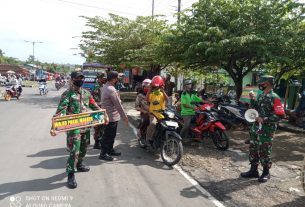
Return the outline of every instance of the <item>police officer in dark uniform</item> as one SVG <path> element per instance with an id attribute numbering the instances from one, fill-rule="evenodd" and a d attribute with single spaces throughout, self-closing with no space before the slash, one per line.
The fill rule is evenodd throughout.
<path id="1" fill-rule="evenodd" d="M 249 160 L 251 165 L 251 169 L 247 172 L 241 173 L 241 177 L 246 178 L 258 178 L 258 182 L 267 182 L 270 178 L 270 174 L 269 170 L 272 164 L 271 160 L 272 146 L 273 137 L 275 132 L 277 128 L 277 124 L 280 119 L 285 113 L 279 96 L 275 93 L 273 91 L 274 78 L 271 76 L 265 75 L 260 78 L 259 83 L 259 89 L 264 92 L 258 95 L 257 100 L 252 92 L 249 94 L 251 101 L 251 107 L 257 110 L 260 116 L 256 118 L 256 121 L 253 125 L 250 130 Z M 259 177 L 258 167 L 259 161 L 263 167 L 263 173 Z"/>

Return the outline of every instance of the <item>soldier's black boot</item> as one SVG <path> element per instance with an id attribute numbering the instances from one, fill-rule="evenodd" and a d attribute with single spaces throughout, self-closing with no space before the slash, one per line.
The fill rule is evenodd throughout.
<path id="1" fill-rule="evenodd" d="M 68 175 L 68 179 L 67 184 L 70 189 L 73 189 L 77 187 L 77 183 L 76 182 L 74 173 L 69 173 Z"/>
<path id="2" fill-rule="evenodd" d="M 266 182 L 270 179 L 270 175 L 269 168 L 265 167 L 263 169 L 263 173 L 262 174 L 259 178 L 258 181 L 261 182 Z"/>
<path id="3" fill-rule="evenodd" d="M 86 166 L 83 164 L 78 164 L 77 167 L 77 171 L 80 172 L 86 172 L 90 171 L 90 167 Z"/>
<path id="4" fill-rule="evenodd" d="M 258 168 L 258 164 L 251 164 L 251 167 L 249 171 L 245 172 L 240 174 L 241 177 L 246 178 L 259 178 Z"/>

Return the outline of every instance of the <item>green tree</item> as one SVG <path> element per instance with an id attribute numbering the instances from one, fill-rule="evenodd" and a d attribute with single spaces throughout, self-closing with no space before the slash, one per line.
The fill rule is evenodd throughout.
<path id="1" fill-rule="evenodd" d="M 235 83 L 237 96 L 241 97 L 243 78 L 252 70 L 264 64 L 273 62 L 285 58 L 285 54 L 290 54 L 288 49 L 294 47 L 287 46 L 298 39 L 297 31 L 304 15 L 304 5 L 291 0 L 199 0 L 189 11 L 181 15 L 181 23 L 172 29 L 171 34 L 164 35 L 160 50 L 163 55 L 163 59 L 169 62 L 182 62 L 187 66 L 193 68 L 199 68 L 203 70 L 208 70 L 212 67 L 217 67 L 226 70 Z M 288 51 L 281 52 L 283 49 Z"/>
<path id="2" fill-rule="evenodd" d="M 156 48 L 157 48 L 161 35 L 167 28 L 166 21 L 156 18 L 152 21 L 151 17 L 137 17 L 134 21 L 114 14 L 109 14 L 109 19 L 104 19 L 100 17 L 96 17 L 92 18 L 88 17 L 84 17 L 87 21 L 86 26 L 89 26 L 92 30 L 83 32 L 82 37 L 82 42 L 79 46 L 82 51 L 82 55 L 90 62 L 95 61 L 115 66 L 118 66 L 123 63 L 129 66 L 136 66 L 149 67 L 155 69 L 161 69 L 161 67 Z"/>

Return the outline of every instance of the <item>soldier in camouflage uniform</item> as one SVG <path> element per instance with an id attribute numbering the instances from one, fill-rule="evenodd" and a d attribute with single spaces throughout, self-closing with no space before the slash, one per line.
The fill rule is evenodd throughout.
<path id="1" fill-rule="evenodd" d="M 104 73 L 99 73 L 97 77 L 97 81 L 92 91 L 92 95 L 94 99 L 100 108 L 101 106 L 101 89 L 106 82 L 107 80 Z M 99 125 L 95 127 L 94 128 L 94 137 L 95 143 L 93 147 L 95 149 L 101 149 L 101 143 L 100 143 L 104 126 L 105 125 Z"/>
<path id="2" fill-rule="evenodd" d="M 251 165 L 251 169 L 247 172 L 241 173 L 241 177 L 248 178 L 258 178 L 258 182 L 265 182 L 270 179 L 270 175 L 269 170 L 272 164 L 271 160 L 272 146 L 273 137 L 275 132 L 277 128 L 277 124 L 280 119 L 285 113 L 280 100 L 279 96 L 272 91 L 274 79 L 272 76 L 265 75 L 260 78 L 259 83 L 259 89 L 263 91 L 263 93 L 259 95 L 256 100 L 253 93 L 249 94 L 251 101 L 251 107 L 257 110 L 260 116 L 256 118 L 256 121 L 253 125 L 250 130 L 249 160 Z M 259 177 L 258 168 L 259 160 L 263 168 L 263 173 Z"/>
<path id="3" fill-rule="evenodd" d="M 72 86 L 62 94 L 61 99 L 56 112 L 56 116 L 61 116 L 66 115 L 83 113 L 89 111 L 89 109 L 96 110 L 100 109 L 89 92 L 81 87 L 83 83 L 84 77 L 81 72 L 72 72 L 71 75 Z M 69 157 L 67 161 L 66 171 L 68 176 L 68 188 L 76 188 L 77 186 L 74 174 L 76 171 L 81 172 L 87 172 L 91 169 L 83 164 L 83 160 L 86 154 L 87 148 L 90 138 L 90 133 L 89 129 L 80 129 L 72 130 L 67 132 L 67 147 L 69 151 Z M 51 135 L 55 136 L 54 132 L 51 131 Z"/>

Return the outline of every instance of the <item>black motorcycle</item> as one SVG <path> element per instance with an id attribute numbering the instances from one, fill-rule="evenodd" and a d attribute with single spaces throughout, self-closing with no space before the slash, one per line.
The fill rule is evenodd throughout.
<path id="1" fill-rule="evenodd" d="M 166 165 L 171 166 L 175 165 L 181 160 L 183 152 L 182 138 L 180 136 L 176 131 L 179 126 L 177 122 L 174 120 L 175 114 L 168 110 L 164 110 L 152 113 L 157 119 L 156 129 L 153 137 L 153 141 L 151 145 L 152 149 L 160 149 L 161 158 Z M 140 133 L 141 134 L 139 140 L 138 140 L 140 147 L 145 148 L 147 147 L 146 138 L 146 132 L 145 130 Z"/>
<path id="2" fill-rule="evenodd" d="M 237 101 L 233 98 L 230 96 L 226 95 L 223 95 L 215 97 L 215 102 L 213 102 L 215 106 L 215 107 L 218 111 L 219 117 L 221 121 L 225 126 L 228 130 L 229 129 L 233 127 L 242 127 L 245 129 L 249 127 L 249 124 L 244 117 L 244 114 L 247 109 L 249 109 L 249 107 L 247 104 Z"/>

